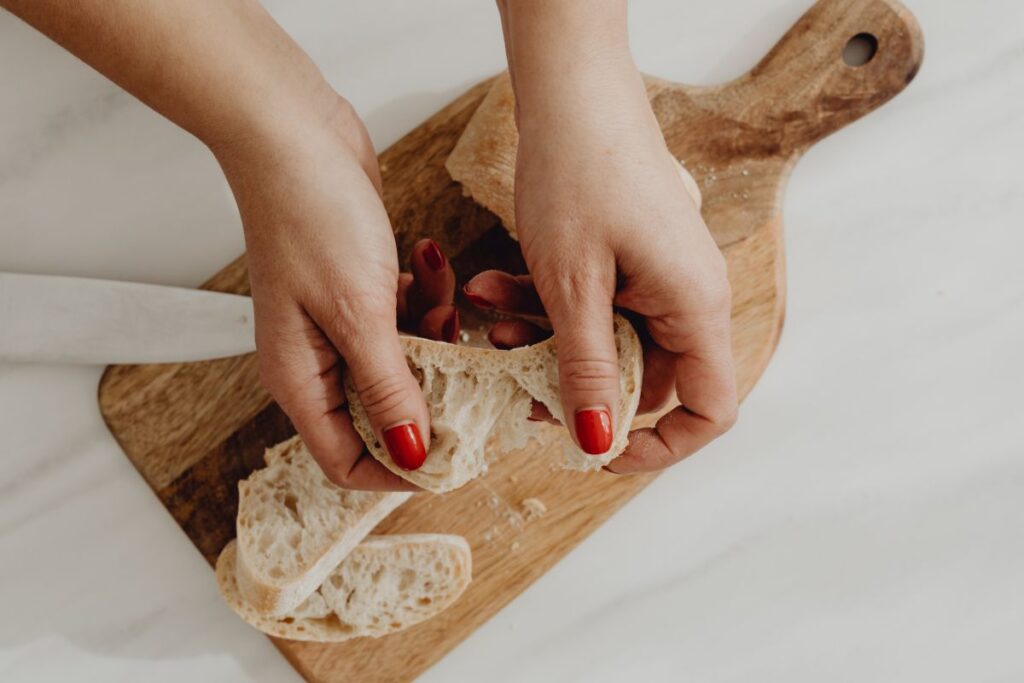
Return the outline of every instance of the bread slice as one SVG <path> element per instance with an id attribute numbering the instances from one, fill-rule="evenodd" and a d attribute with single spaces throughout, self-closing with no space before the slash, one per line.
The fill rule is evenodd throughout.
<path id="1" fill-rule="evenodd" d="M 266 466 L 239 483 L 239 507 L 237 519 L 238 557 L 238 586 L 247 603 L 257 614 L 282 615 L 298 607 L 354 548 L 383 518 L 408 499 L 411 494 L 353 491 L 337 487 L 326 478 L 300 439 L 296 436 L 268 450 L 265 455 Z"/>
<path id="2" fill-rule="evenodd" d="M 498 76 L 471 119 L 446 162 L 445 166 L 452 178 L 462 185 L 465 194 L 500 218 L 503 225 L 513 239 L 517 239 L 514 206 L 514 183 L 518 138 L 514 114 L 515 98 L 508 72 Z M 679 171 L 685 188 L 700 209 L 702 199 L 698 185 L 690 174 L 677 160 Z M 649 96 L 664 88 L 664 81 L 645 76 Z"/>
<path id="3" fill-rule="evenodd" d="M 298 606 L 286 614 L 278 617 L 267 616 L 254 609 L 242 596 L 236 579 L 237 547 L 234 540 L 225 547 L 217 561 L 216 574 L 220 592 L 230 607 L 248 623 L 263 632 L 276 637 L 303 641 L 336 642 L 364 636 L 379 637 L 411 626 L 438 614 L 456 601 L 470 583 L 472 576 L 472 560 L 470 548 L 465 539 L 459 536 L 439 534 L 368 536 L 327 576 L 325 581 Z"/>
<path id="4" fill-rule="evenodd" d="M 344 382 L 354 426 L 367 444 L 370 453 L 390 470 L 429 491 L 440 493 L 452 490 L 485 473 L 491 458 L 526 446 L 545 432 L 561 444 L 561 467 L 577 470 L 598 470 L 624 450 L 639 401 L 642 377 L 642 349 L 635 331 L 626 319 L 616 315 L 614 322 L 615 341 L 619 354 L 620 378 L 619 404 L 615 407 L 614 442 L 604 455 L 587 455 L 572 440 L 567 430 L 528 420 L 534 399 L 545 405 L 554 417 L 565 423 L 560 397 L 556 342 L 554 338 L 532 346 L 509 350 L 464 347 L 415 337 L 401 337 L 409 365 L 418 378 L 431 415 L 431 445 L 424 465 L 416 471 L 401 470 L 392 460 L 373 430 L 349 376 Z"/>

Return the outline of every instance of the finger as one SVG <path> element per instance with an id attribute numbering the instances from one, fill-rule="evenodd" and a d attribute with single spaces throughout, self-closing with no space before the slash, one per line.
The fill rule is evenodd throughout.
<path id="1" fill-rule="evenodd" d="M 563 407 L 573 438 L 584 452 L 593 455 L 606 454 L 614 440 L 614 427 L 618 405 L 620 372 L 613 330 L 614 263 L 609 256 L 605 264 L 594 258 L 587 268 L 563 268 L 549 274 L 542 269 L 534 269 L 538 292 L 543 300 L 556 336 L 560 391 Z"/>
<path id="2" fill-rule="evenodd" d="M 546 316 L 544 306 L 535 288 L 532 278 L 528 275 L 516 276 L 497 270 L 489 270 L 478 274 L 463 287 L 463 293 L 470 302 L 483 309 L 495 309 L 501 312 L 513 315 L 542 318 Z"/>
<path id="3" fill-rule="evenodd" d="M 399 273 L 397 289 L 397 319 L 399 328 L 408 331 L 415 329 L 414 321 L 410 320 L 408 299 L 410 289 L 413 285 L 414 279 L 412 273 Z"/>
<path id="4" fill-rule="evenodd" d="M 695 452 L 729 429 L 735 421 L 737 413 L 737 399 L 734 367 L 726 323 L 724 331 L 710 328 L 693 338 L 694 347 L 677 356 L 675 371 L 676 392 L 681 405 L 661 418 L 652 429 L 639 430 L 631 434 L 629 445 L 624 454 L 608 465 L 611 471 L 621 473 L 657 470 L 673 464 Z"/>
<path id="5" fill-rule="evenodd" d="M 421 320 L 417 331 L 418 335 L 425 338 L 452 343 L 457 343 L 461 328 L 459 313 L 455 307 L 451 304 L 435 307 L 426 313 Z"/>
<path id="6" fill-rule="evenodd" d="M 488 340 L 495 348 L 505 350 L 530 345 L 541 342 L 551 336 L 551 331 L 544 329 L 524 320 L 509 320 L 496 323 L 490 329 L 487 336 Z"/>
<path id="7" fill-rule="evenodd" d="M 414 279 L 413 286 L 409 289 L 408 300 L 408 313 L 411 325 L 415 326 L 423 315 L 429 310 L 437 306 L 454 303 L 455 276 L 450 264 L 438 245 L 431 239 L 422 239 L 414 245 L 410 258 L 410 265 Z"/>
<path id="8" fill-rule="evenodd" d="M 344 405 L 320 416 L 299 413 L 294 416 L 286 411 L 313 456 L 330 481 L 339 486 L 349 489 L 375 491 L 415 491 L 421 489 L 387 469 L 369 454 L 362 440 L 352 425 L 351 418 Z M 341 444 L 335 435 L 345 435 L 345 441 Z M 353 444 L 348 443 L 354 434 Z"/>
<path id="9" fill-rule="evenodd" d="M 669 400 L 673 396 L 675 384 L 675 369 L 676 355 L 665 350 L 649 339 L 644 346 L 643 378 L 638 408 L 638 413 L 648 413 L 655 412 L 664 407 Z"/>
<path id="10" fill-rule="evenodd" d="M 409 369 L 398 335 L 393 312 L 379 307 L 357 308 L 349 303 L 332 314 L 323 315 L 317 321 L 345 360 L 355 388 L 376 436 L 386 448 L 395 464 L 404 469 L 414 470 L 423 465 L 429 445 L 429 415 L 421 388 Z"/>
<path id="11" fill-rule="evenodd" d="M 374 461 L 377 467 L 357 466 L 365 448 L 345 409 L 345 397 L 342 387 L 342 363 L 332 345 L 298 305 L 280 303 L 269 308 L 265 306 L 257 308 L 257 334 L 261 381 L 293 423 L 313 457 L 330 480 L 339 486 L 368 490 L 409 490 L 409 484 Z"/>

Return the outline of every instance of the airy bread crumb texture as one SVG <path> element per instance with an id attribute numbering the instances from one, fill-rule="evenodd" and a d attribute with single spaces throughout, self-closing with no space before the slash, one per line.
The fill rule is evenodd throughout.
<path id="1" fill-rule="evenodd" d="M 410 494 L 355 491 L 340 488 L 327 479 L 298 436 L 267 450 L 265 457 L 267 466 L 239 483 L 239 509 L 237 518 L 238 562 L 240 590 L 254 610 L 265 614 L 282 614 L 297 607 L 383 518 L 407 499 Z"/>
<path id="2" fill-rule="evenodd" d="M 396 466 L 375 433 L 350 376 L 344 382 L 354 426 L 367 444 L 369 452 L 388 469 L 429 491 L 441 493 L 456 489 L 486 472 L 490 462 L 500 455 L 532 445 L 542 435 L 561 444 L 561 468 L 586 471 L 600 469 L 624 450 L 639 400 L 642 372 L 642 347 L 630 323 L 616 314 L 613 330 L 619 355 L 620 401 L 614 408 L 614 441 L 605 455 L 589 455 L 578 448 L 566 429 L 528 420 L 534 399 L 543 404 L 558 421 L 565 422 L 560 398 L 556 340 L 552 338 L 532 346 L 509 350 L 464 347 L 415 337 L 401 337 L 410 368 L 419 381 L 430 412 L 431 428 L 430 446 L 424 466 L 412 472 Z"/>
<path id="3" fill-rule="evenodd" d="M 272 636 L 302 641 L 337 642 L 364 636 L 378 637 L 404 629 L 434 616 L 455 602 L 470 583 L 472 576 L 472 560 L 469 546 L 463 537 L 443 534 L 411 534 L 388 536 L 369 536 L 352 551 L 300 605 L 283 615 L 272 617 L 256 612 L 241 594 L 236 579 L 236 544 L 234 540 L 225 547 L 217 561 L 216 574 L 220 591 L 226 601 L 247 623 Z"/>

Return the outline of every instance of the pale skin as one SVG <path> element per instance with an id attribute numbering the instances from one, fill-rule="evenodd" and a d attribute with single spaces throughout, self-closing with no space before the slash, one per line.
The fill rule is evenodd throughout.
<path id="1" fill-rule="evenodd" d="M 329 479 L 348 488 L 401 490 L 413 487 L 369 457 L 349 418 L 339 379 L 349 369 L 377 434 L 411 424 L 428 447 L 430 434 L 428 408 L 400 349 L 399 328 L 449 342 L 459 325 L 452 303 L 455 276 L 436 246 L 423 241 L 414 248 L 410 274 L 401 274 L 391 227 L 380 197 L 380 175 L 373 146 L 353 106 L 331 88 L 312 61 L 255 0 L 82 0 L 0 0 L 6 7 L 207 145 L 221 166 L 238 202 L 246 237 L 262 381 L 293 422 Z M 627 450 L 607 467 L 620 474 L 665 468 L 694 452 L 728 429 L 736 418 L 737 395 L 730 346 L 730 292 L 724 263 L 662 138 L 628 47 L 625 0 L 498 0 L 520 132 L 515 197 L 517 228 L 531 280 L 488 271 L 464 285 L 475 301 L 514 314 L 546 317 L 558 338 L 561 394 L 566 415 L 614 409 L 618 384 L 612 329 L 613 306 L 634 312 L 646 327 L 645 372 L 641 409 L 655 410 L 674 397 L 681 403 L 652 428 L 631 432 Z M 528 322 L 505 322 L 492 329 L 491 338 L 502 347 L 530 343 L 546 334 Z M 576 422 L 566 426 L 579 442 Z"/>

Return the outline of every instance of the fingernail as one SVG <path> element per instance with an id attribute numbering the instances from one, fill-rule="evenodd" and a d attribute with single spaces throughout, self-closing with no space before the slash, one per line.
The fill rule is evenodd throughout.
<path id="1" fill-rule="evenodd" d="M 444 322 L 442 326 L 442 336 L 444 340 L 450 343 L 456 343 L 460 329 L 460 319 L 457 309 L 453 309 L 452 313 Z"/>
<path id="2" fill-rule="evenodd" d="M 428 240 L 428 244 L 423 253 L 424 258 L 428 265 L 435 271 L 440 271 L 445 267 L 446 261 L 444 256 L 438 245 L 432 240 Z"/>
<path id="3" fill-rule="evenodd" d="M 587 454 L 598 455 L 606 453 L 612 445 L 613 436 L 609 410 L 599 407 L 579 409 L 575 414 L 575 425 L 576 433 L 580 446 Z"/>
<path id="4" fill-rule="evenodd" d="M 466 298 L 473 304 L 478 307 L 486 309 L 494 309 L 495 305 L 480 295 L 470 292 L 464 288 L 463 292 Z"/>
<path id="5" fill-rule="evenodd" d="M 422 466 L 426 458 L 426 453 L 419 430 L 415 423 L 410 422 L 392 426 L 383 430 L 383 438 L 388 451 L 393 461 L 401 468 L 407 470 L 416 470 Z"/>

